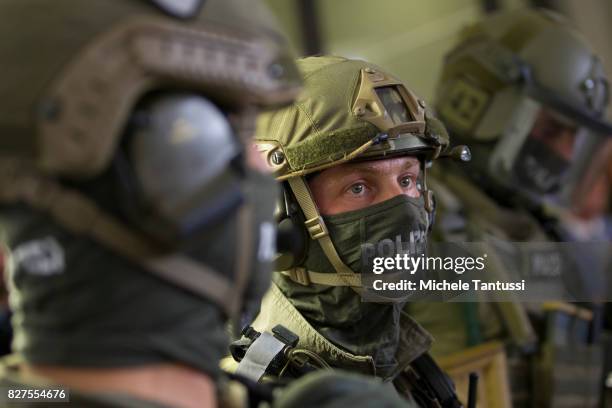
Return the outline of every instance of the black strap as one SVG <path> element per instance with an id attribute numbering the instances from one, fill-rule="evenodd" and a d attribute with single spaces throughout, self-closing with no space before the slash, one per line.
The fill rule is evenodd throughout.
<path id="1" fill-rule="evenodd" d="M 422 392 L 426 394 L 421 396 L 431 400 L 432 398 L 436 400 L 442 408 L 462 408 L 463 406 L 459 400 L 455 392 L 455 388 L 453 383 L 446 373 L 442 370 L 427 352 L 413 361 L 411 365 L 418 376 L 418 383 L 413 392 L 416 400 L 420 399 L 418 394 Z M 425 407 L 431 403 L 424 403 Z"/>
<path id="2" fill-rule="evenodd" d="M 260 406 L 262 402 L 271 403 L 274 399 L 274 390 L 278 385 L 275 383 L 259 383 L 239 375 L 231 373 L 226 373 L 229 378 L 242 384 L 246 389 L 248 393 L 248 407 L 256 407 Z"/>

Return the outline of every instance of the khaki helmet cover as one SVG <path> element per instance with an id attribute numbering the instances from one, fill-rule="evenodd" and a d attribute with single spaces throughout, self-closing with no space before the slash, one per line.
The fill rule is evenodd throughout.
<path id="1" fill-rule="evenodd" d="M 371 157 L 410 152 L 425 153 L 429 159 L 435 158 L 448 144 L 448 137 L 443 125 L 426 110 L 424 102 L 420 100 L 396 78 L 374 65 L 363 61 L 346 59 L 339 57 L 310 57 L 296 62 L 305 79 L 305 89 L 295 103 L 284 108 L 262 116 L 258 121 L 256 140 L 260 149 L 265 152 L 267 162 L 274 170 L 277 177 L 281 179 L 312 173 L 365 155 Z M 396 98 L 399 94 L 404 101 L 407 111 L 403 123 L 395 123 L 387 107 L 383 103 L 377 89 L 398 90 L 389 97 Z"/>

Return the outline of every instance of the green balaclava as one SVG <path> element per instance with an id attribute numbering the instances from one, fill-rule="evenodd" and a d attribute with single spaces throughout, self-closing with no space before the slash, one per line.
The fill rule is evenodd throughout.
<path id="1" fill-rule="evenodd" d="M 256 139 L 268 162 L 286 189 L 280 224 L 290 222 L 305 232 L 305 249 L 292 254 L 281 254 L 277 260 L 278 273 L 273 280 L 293 304 L 316 329 L 335 344 L 355 354 L 374 356 L 378 374 L 383 376 L 396 366 L 395 357 L 400 336 L 401 303 L 364 303 L 361 298 L 362 276 L 368 269 L 371 255 L 390 256 L 404 251 L 416 256 L 423 251 L 432 210 L 431 195 L 422 179 L 420 197 L 412 198 L 402 195 L 366 208 L 329 216 L 321 216 L 308 188 L 307 176 L 330 167 L 355 160 L 374 160 L 398 156 L 414 156 L 420 158 L 423 174 L 426 163 L 434 160 L 449 143 L 442 125 L 426 111 L 424 104 L 398 80 L 377 67 L 366 62 L 335 57 L 312 57 L 297 61 L 305 79 L 305 90 L 294 104 L 260 119 Z"/>

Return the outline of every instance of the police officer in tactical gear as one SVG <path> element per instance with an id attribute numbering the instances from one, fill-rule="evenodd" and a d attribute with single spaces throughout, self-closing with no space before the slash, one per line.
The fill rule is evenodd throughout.
<path id="1" fill-rule="evenodd" d="M 425 181 L 426 169 L 449 143 L 443 126 L 427 110 L 425 104 L 400 81 L 385 71 L 367 62 L 336 57 L 311 57 L 297 61 L 305 80 L 305 90 L 294 104 L 260 118 L 256 138 L 258 147 L 284 188 L 278 216 L 280 229 L 298 228 L 301 247 L 278 255 L 272 286 L 263 300 L 260 314 L 232 347 L 232 353 L 238 364 L 225 361 L 225 367 L 257 381 L 272 377 L 289 380 L 312 370 L 335 367 L 379 377 L 407 399 L 425 406 L 458 406 L 452 386 L 426 353 L 432 343 L 432 337 L 404 312 L 402 302 L 362 302 L 363 280 L 368 267 L 362 263 L 361 245 L 392 239 L 423 249 L 432 216 L 432 198 Z"/>
<path id="2" fill-rule="evenodd" d="M 301 87 L 301 80 L 270 14 L 258 3 L 241 4 L 233 0 L 182 1 L 162 0 L 92 0 L 31 1 L 9 0 L 0 3 L 1 66 L 0 92 L 5 101 L 0 112 L 0 218 L 10 277 L 14 330 L 13 357 L 2 362 L 1 382 L 3 405 L 27 399 L 58 398 L 58 394 L 17 395 L 9 390 L 67 389 L 60 397 L 78 406 L 214 406 L 223 394 L 218 361 L 228 347 L 224 326 L 227 320 L 255 314 L 261 297 L 269 283 L 269 262 L 275 251 L 272 218 L 275 180 L 253 171 L 247 163 L 255 157 L 248 148 L 257 110 L 290 103 Z"/>
<path id="3" fill-rule="evenodd" d="M 433 232 L 435 240 L 471 242 L 477 241 L 552 242 L 570 238 L 563 216 L 577 209 L 605 160 L 605 136 L 612 133 L 612 126 L 603 118 L 609 97 L 609 84 L 599 60 L 584 38 L 559 16 L 546 11 L 518 10 L 494 15 L 465 29 L 458 44 L 446 56 L 437 89 L 436 110 L 456 141 L 470 145 L 474 158 L 466 167 L 447 162 L 432 173 L 430 184 L 437 197 L 437 222 Z M 410 311 L 437 339 L 434 355 L 452 354 L 493 339 L 508 339 L 512 347 L 510 353 L 511 380 L 514 406 L 555 406 L 573 401 L 582 406 L 593 406 L 597 400 L 601 355 L 601 350 L 594 339 L 581 334 L 592 319 L 591 313 L 569 305 L 546 306 L 548 311 L 534 310 L 530 316 L 549 332 L 537 332 L 524 306 L 517 303 L 467 304 L 412 304 Z M 582 260 L 571 262 L 551 244 L 547 254 L 563 260 L 557 264 L 588 281 L 600 260 L 593 253 L 582 255 Z M 525 267 L 511 261 L 524 258 L 519 252 L 508 262 L 491 262 L 491 252 L 487 272 L 505 276 Z M 592 263 L 580 273 L 580 264 L 586 260 Z M 557 322 L 570 322 L 567 327 L 557 327 Z M 531 368 L 528 362 L 530 358 L 538 362 Z M 530 256 L 539 256 L 535 250 Z"/>

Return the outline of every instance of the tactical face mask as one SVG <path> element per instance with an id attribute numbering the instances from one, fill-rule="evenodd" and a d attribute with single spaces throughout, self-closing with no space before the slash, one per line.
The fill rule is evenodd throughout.
<path id="1" fill-rule="evenodd" d="M 393 257 L 397 254 L 407 254 L 411 256 L 417 256 L 424 253 L 427 238 L 428 220 L 427 213 L 424 208 L 424 201 L 422 197 L 414 198 L 402 194 L 388 200 L 362 209 L 324 217 L 327 226 L 332 240 L 340 256 L 351 269 L 357 273 L 370 273 L 372 261 L 375 257 Z"/>

